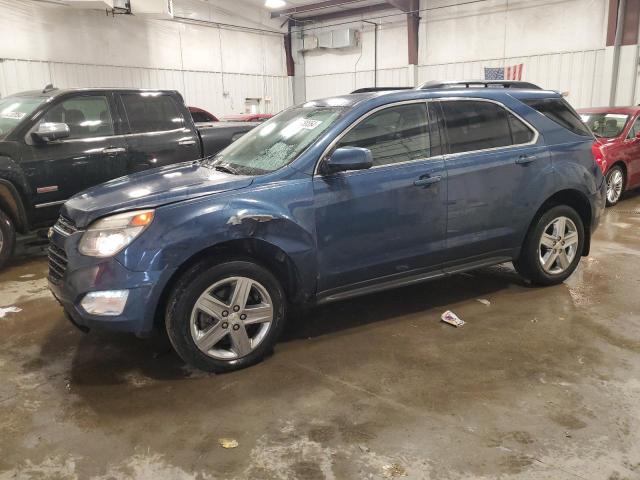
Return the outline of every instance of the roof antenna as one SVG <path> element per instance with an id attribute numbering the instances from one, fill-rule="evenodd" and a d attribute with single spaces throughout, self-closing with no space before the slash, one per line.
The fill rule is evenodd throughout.
<path id="1" fill-rule="evenodd" d="M 46 93 L 50 91 L 55 90 L 55 88 L 52 83 L 48 84 L 47 84 L 42 91 L 42 93 Z"/>

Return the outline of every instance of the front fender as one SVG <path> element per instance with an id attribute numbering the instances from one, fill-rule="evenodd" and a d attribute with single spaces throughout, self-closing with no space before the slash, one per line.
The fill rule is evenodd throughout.
<path id="1" fill-rule="evenodd" d="M 267 185 L 225 195 L 167 205 L 156 210 L 156 217 L 149 229 L 120 254 L 118 260 L 131 270 L 140 271 L 154 271 L 179 268 L 199 253 L 226 242 L 250 239 L 260 240 L 284 252 L 294 266 L 302 291 L 309 294 L 314 293 L 317 268 L 312 186 L 309 178 Z"/>
<path id="2" fill-rule="evenodd" d="M 0 194 L 0 206 L 7 210 L 7 214 L 11 215 L 18 231 L 25 232 L 29 229 L 29 224 L 27 212 L 27 206 L 29 206 L 27 199 L 27 193 L 30 189 L 24 172 L 20 165 L 10 157 L 5 155 L 0 154 Z"/>

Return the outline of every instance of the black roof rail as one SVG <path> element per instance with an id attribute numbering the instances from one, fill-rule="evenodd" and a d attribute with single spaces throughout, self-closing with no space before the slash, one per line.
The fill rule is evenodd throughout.
<path id="1" fill-rule="evenodd" d="M 414 88 L 412 87 L 367 87 L 363 88 L 357 89 L 351 92 L 351 94 L 362 93 L 377 92 L 386 91 L 405 90 L 409 90 Z"/>
<path id="2" fill-rule="evenodd" d="M 535 84 L 523 81 L 499 80 L 469 80 L 467 81 L 428 81 L 417 87 L 420 90 L 459 88 L 500 88 L 523 89 L 529 89 L 542 90 L 542 88 Z"/>

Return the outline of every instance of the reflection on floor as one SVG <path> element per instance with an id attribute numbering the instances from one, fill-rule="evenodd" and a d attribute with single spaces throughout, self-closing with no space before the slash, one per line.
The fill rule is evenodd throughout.
<path id="1" fill-rule="evenodd" d="M 95 333 L 84 335 L 68 324 L 46 287 L 46 259 L 29 251 L 0 274 L 0 468 L 0 478 L 210 478 L 300 479 L 418 478 L 640 479 L 640 268 L 640 194 L 631 194 L 614 208 L 607 211 L 588 258 L 583 259 L 578 271 L 563 285 L 540 290 L 526 286 L 507 265 L 296 313 L 273 357 L 253 368 L 227 375 L 209 375 L 186 369 L 161 339 L 142 340 L 126 335 Z M 459 330 L 440 322 L 440 313 L 449 308 L 468 323 Z M 219 438 L 237 440 L 237 448 L 221 448 Z"/>

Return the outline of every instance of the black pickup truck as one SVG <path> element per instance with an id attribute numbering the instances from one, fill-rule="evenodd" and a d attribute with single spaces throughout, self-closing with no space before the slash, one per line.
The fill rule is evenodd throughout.
<path id="1" fill-rule="evenodd" d="M 119 89 L 55 89 L 49 86 L 45 90 L 25 92 L 0 99 L 0 268 L 13 253 L 17 231 L 23 234 L 53 225 L 60 207 L 70 197 L 87 188 L 121 176 L 147 169 L 200 158 L 215 154 L 252 128 L 255 124 L 221 122 L 203 127 L 196 127 L 180 94 L 174 91 Z"/>

